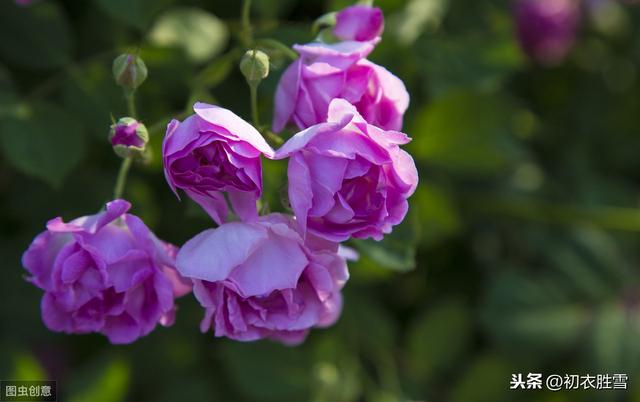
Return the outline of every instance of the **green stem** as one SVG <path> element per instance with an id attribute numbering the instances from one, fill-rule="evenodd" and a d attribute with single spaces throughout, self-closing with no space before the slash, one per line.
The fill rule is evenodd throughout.
<path id="1" fill-rule="evenodd" d="M 135 92 L 131 91 L 125 94 L 125 96 L 127 101 L 127 105 L 129 117 L 131 117 L 135 119 L 137 114 L 136 111 L 135 98 L 134 93 Z"/>
<path id="2" fill-rule="evenodd" d="M 258 105 L 257 98 L 257 90 L 258 86 L 254 84 L 250 84 L 249 87 L 250 87 L 251 107 L 252 118 L 254 126 L 259 130 L 260 130 Z"/>
<path id="3" fill-rule="evenodd" d="M 126 157 L 128 158 L 123 159 L 118 175 L 115 186 L 114 191 L 114 199 L 118 199 L 122 197 L 123 194 L 128 172 L 132 161 L 131 157 Z"/>
<path id="4" fill-rule="evenodd" d="M 248 47 L 252 44 L 253 40 L 253 34 L 251 25 L 250 20 L 251 0 L 244 0 L 243 4 L 242 13 L 242 19 L 243 35 L 246 47 Z"/>

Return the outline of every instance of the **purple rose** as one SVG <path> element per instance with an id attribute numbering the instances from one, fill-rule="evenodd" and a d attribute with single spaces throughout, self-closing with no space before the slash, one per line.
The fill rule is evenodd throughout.
<path id="1" fill-rule="evenodd" d="M 107 336 L 113 344 L 130 343 L 152 331 L 158 323 L 165 326 L 172 325 L 175 313 L 174 298 L 189 292 L 191 287 L 179 276 L 174 266 L 176 247 L 158 240 L 138 217 L 126 213 L 131 206 L 126 200 L 116 200 L 106 204 L 106 210 L 95 215 L 82 217 L 65 224 L 60 217 L 48 222 L 46 231 L 37 236 L 22 257 L 22 263 L 31 275 L 29 281 L 45 291 L 41 304 L 43 322 L 50 330 L 71 333 L 99 332 Z"/>
<path id="2" fill-rule="evenodd" d="M 373 40 L 381 35 L 384 27 L 384 19 L 382 11 L 378 8 L 364 5 L 356 5 L 347 7 L 336 14 L 336 24 L 333 29 L 333 34 L 341 40 L 366 41 Z"/>
<path id="3" fill-rule="evenodd" d="M 169 123 L 163 145 L 163 157 L 165 176 L 170 186 L 177 195 L 177 188 L 183 189 L 188 195 L 205 209 L 217 223 L 221 224 L 227 219 L 228 209 L 223 193 L 226 192 L 235 211 L 243 220 L 257 219 L 256 201 L 260 198 L 262 190 L 262 172 L 261 155 L 272 157 L 274 152 L 257 130 L 248 123 L 227 109 L 203 103 L 197 103 L 193 106 L 196 114 L 189 117 L 181 123 L 174 119 Z"/>
<path id="4" fill-rule="evenodd" d="M 544 64 L 551 65 L 560 63 L 571 49 L 575 40 L 580 17 L 579 3 L 575 0 L 521 0 L 516 3 L 515 12 L 518 38 L 523 49 L 532 59 Z"/>
<path id="5" fill-rule="evenodd" d="M 405 144 L 411 140 L 404 134 L 396 131 L 386 131 L 365 122 L 354 106 L 343 99 L 334 99 L 329 106 L 328 122 L 313 126 L 295 135 L 276 152 L 276 159 L 289 157 L 288 173 L 290 202 L 297 219 L 304 230 L 332 241 L 344 241 L 351 237 L 382 239 L 383 234 L 391 232 L 392 226 L 401 223 L 408 210 L 407 198 L 416 190 L 418 175 L 414 162 L 410 155 L 399 148 L 398 144 Z"/>
<path id="6" fill-rule="evenodd" d="M 273 130 L 279 133 L 290 120 L 301 129 L 326 121 L 329 104 L 333 98 L 344 98 L 355 106 L 367 122 L 386 130 L 401 130 L 403 117 L 409 103 L 409 96 L 402 81 L 384 68 L 365 59 L 379 39 L 365 42 L 342 42 L 334 44 L 312 43 L 305 45 L 294 45 L 294 49 L 300 54 L 300 58 L 290 65 L 282 75 L 276 91 Z"/>
<path id="7" fill-rule="evenodd" d="M 201 324 L 201 330 L 205 332 L 212 327 L 216 336 L 246 341 L 268 338 L 295 345 L 303 341 L 310 328 L 329 326 L 336 321 L 341 311 L 342 299 L 340 291 L 348 277 L 346 260 L 338 254 L 338 244 L 309 236 L 305 243 L 294 219 L 281 214 L 269 214 L 253 222 L 233 222 L 224 224 L 215 229 L 206 230 L 187 242 L 178 253 L 177 266 L 182 275 L 193 279 L 195 296 L 205 309 L 205 316 Z"/>

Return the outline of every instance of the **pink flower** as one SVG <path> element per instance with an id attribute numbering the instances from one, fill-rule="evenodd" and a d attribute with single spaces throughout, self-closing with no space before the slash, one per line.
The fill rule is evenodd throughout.
<path id="1" fill-rule="evenodd" d="M 342 301 L 340 290 L 348 278 L 346 262 L 338 253 L 338 244 L 310 237 L 305 242 L 294 220 L 282 214 L 270 214 L 252 222 L 233 222 L 224 224 L 215 229 L 206 230 L 187 242 L 178 253 L 177 266 L 182 275 L 194 279 L 194 295 L 205 309 L 205 316 L 201 324 L 201 330 L 205 332 L 212 327 L 216 336 L 246 341 L 268 338 L 291 344 L 301 343 L 311 327 L 325 327 L 334 323 L 340 314 Z"/>
<path id="2" fill-rule="evenodd" d="M 403 116 L 409 104 L 409 96 L 402 81 L 384 68 L 365 59 L 380 38 L 371 41 L 361 42 L 350 41 L 334 44 L 312 43 L 305 45 L 294 45 L 294 49 L 300 54 L 300 58 L 290 65 L 283 74 L 276 90 L 273 128 L 274 132 L 280 132 L 288 122 L 293 122 L 301 129 L 326 121 L 329 103 L 336 98 L 343 98 L 354 105 L 367 122 L 386 130 L 398 130 L 402 128 Z"/>
<path id="3" fill-rule="evenodd" d="M 398 144 L 405 144 L 411 140 L 404 134 L 396 131 L 385 131 L 365 122 L 354 106 L 343 99 L 335 99 L 330 103 L 327 122 L 315 125 L 295 135 L 276 152 L 276 159 L 289 157 L 288 173 L 289 187 L 289 199 L 293 210 L 303 230 L 332 241 L 344 241 L 351 237 L 380 239 L 402 221 L 408 210 L 407 198 L 416 190 L 418 174 L 413 160 L 409 154 L 399 148 Z"/>
<path id="4" fill-rule="evenodd" d="M 23 256 L 22 263 L 31 275 L 29 281 L 45 291 L 41 304 L 43 322 L 50 330 L 71 333 L 99 332 L 107 336 L 113 344 L 130 343 L 152 331 L 158 323 L 165 326 L 172 325 L 175 313 L 174 298 L 190 292 L 190 286 L 179 275 L 174 267 L 176 247 L 158 240 L 138 217 L 126 213 L 131 206 L 126 200 L 116 200 L 106 204 L 106 210 L 95 215 L 82 217 L 65 224 L 59 217 L 48 222 L 46 231 L 37 236 Z"/>
<path id="5" fill-rule="evenodd" d="M 366 41 L 373 40 L 381 35 L 384 27 L 384 19 L 382 11 L 378 8 L 364 5 L 356 5 L 347 7 L 336 14 L 336 24 L 333 29 L 333 34 L 341 40 Z"/>
<path id="6" fill-rule="evenodd" d="M 261 154 L 271 158 L 274 152 L 257 130 L 248 123 L 227 109 L 203 103 L 197 103 L 193 106 L 196 114 L 189 117 L 181 123 L 174 119 L 169 123 L 163 145 L 163 160 L 166 179 L 173 191 L 177 194 L 177 188 L 183 189 L 191 198 L 202 206 L 218 224 L 227 220 L 228 210 L 223 192 L 226 192 L 235 211 L 243 220 L 257 219 L 256 201 L 262 194 L 262 173 Z"/>

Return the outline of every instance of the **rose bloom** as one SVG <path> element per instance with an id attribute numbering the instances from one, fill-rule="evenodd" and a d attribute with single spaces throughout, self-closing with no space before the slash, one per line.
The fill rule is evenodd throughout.
<path id="1" fill-rule="evenodd" d="M 262 191 L 262 170 L 261 155 L 272 157 L 274 152 L 255 128 L 229 110 L 216 106 L 197 102 L 194 106 L 195 114 L 180 122 L 174 120 L 169 123 L 163 145 L 163 160 L 166 179 L 173 191 L 177 194 L 177 188 L 181 188 L 207 211 L 215 221 L 220 224 L 227 220 L 228 210 L 223 192 L 226 192 L 235 211 L 243 220 L 257 219 L 256 201 L 260 198 Z"/>
<path id="2" fill-rule="evenodd" d="M 516 3 L 515 14 L 518 38 L 523 49 L 531 58 L 543 64 L 552 65 L 560 63 L 571 49 L 575 41 L 580 17 L 579 2 L 575 0 L 520 0 Z"/>
<path id="3" fill-rule="evenodd" d="M 335 98 L 344 98 L 355 106 L 367 122 L 387 130 L 401 130 L 403 121 L 403 116 L 409 104 L 409 96 L 402 81 L 384 68 L 365 59 L 377 43 L 378 39 L 362 42 L 350 41 L 333 44 L 313 43 L 302 45 L 294 45 L 294 49 L 300 54 L 300 58 L 291 64 L 282 75 L 276 91 L 275 100 L 273 130 L 280 133 L 289 121 L 295 123 L 301 130 L 326 121 L 329 103 Z"/>
<path id="4" fill-rule="evenodd" d="M 325 327 L 334 323 L 340 314 L 342 302 L 341 289 L 348 278 L 346 260 L 338 254 L 338 244 L 329 242 L 309 236 L 305 241 L 296 223 L 291 217 L 280 214 L 271 214 L 261 217 L 259 221 L 226 223 L 215 229 L 206 230 L 187 242 L 178 253 L 177 266 L 182 275 L 193 279 L 195 296 L 205 309 L 205 315 L 200 328 L 204 332 L 212 328 L 216 336 L 246 341 L 268 338 L 288 344 L 302 343 L 311 327 Z"/>
<path id="5" fill-rule="evenodd" d="M 395 131 L 386 131 L 365 122 L 354 106 L 343 99 L 334 99 L 329 106 L 328 121 L 311 127 L 295 135 L 276 152 L 276 159 L 288 157 L 289 200 L 296 217 L 304 230 L 332 241 L 344 241 L 351 237 L 382 239 L 383 235 L 391 232 L 392 226 L 401 223 L 408 210 L 407 198 L 416 190 L 418 179 L 416 167 L 411 156 L 397 146 L 411 141 L 405 134 Z"/>
<path id="6" fill-rule="evenodd" d="M 23 265 L 31 275 L 28 280 L 45 291 L 41 304 L 42 318 L 49 330 L 70 333 L 83 333 L 98 332 L 104 334 L 114 344 L 130 343 L 152 331 L 158 322 L 165 327 L 173 324 L 175 313 L 174 298 L 184 295 L 190 291 L 190 285 L 179 276 L 174 266 L 177 249 L 173 245 L 160 241 L 138 217 L 126 213 L 131 206 L 126 200 L 116 200 L 106 204 L 106 210 L 95 215 L 82 217 L 65 224 L 59 217 L 49 221 L 46 230 L 35 238 L 22 258 Z"/>
<path id="7" fill-rule="evenodd" d="M 343 9 L 336 14 L 336 23 L 333 29 L 333 34 L 341 40 L 351 41 L 367 41 L 375 39 L 381 35 L 384 27 L 384 17 L 380 8 L 363 5 L 354 5 Z"/>

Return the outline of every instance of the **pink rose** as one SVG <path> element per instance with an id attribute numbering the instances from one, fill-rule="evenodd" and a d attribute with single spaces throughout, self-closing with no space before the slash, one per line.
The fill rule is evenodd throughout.
<path id="1" fill-rule="evenodd" d="M 176 247 L 158 240 L 137 216 L 126 214 L 131 205 L 125 200 L 115 200 L 106 204 L 106 210 L 95 215 L 82 217 L 65 224 L 59 217 L 48 222 L 46 231 L 37 236 L 23 256 L 22 263 L 31 275 L 29 281 L 45 291 L 41 304 L 43 322 L 50 330 L 71 333 L 99 332 L 107 336 L 112 343 L 130 343 L 152 331 L 158 323 L 165 326 L 172 325 L 175 313 L 174 298 L 190 292 L 190 285 L 181 278 L 174 267 L 175 263 Z"/>
<path id="2" fill-rule="evenodd" d="M 380 8 L 363 5 L 355 5 L 347 7 L 336 14 L 336 24 L 333 29 L 333 34 L 341 40 L 366 41 L 373 40 L 381 35 L 384 27 L 384 17 Z"/>
<path id="3" fill-rule="evenodd" d="M 395 131 L 386 131 L 367 123 L 353 106 L 343 99 L 335 99 L 330 103 L 327 122 L 315 125 L 295 135 L 276 152 L 276 159 L 288 157 L 289 200 L 302 229 L 332 241 L 344 241 L 351 237 L 380 239 L 402 221 L 408 210 L 407 198 L 415 191 L 419 179 L 413 158 L 397 146 L 411 141 L 405 134 Z"/>
<path id="4" fill-rule="evenodd" d="M 309 236 L 306 243 L 293 218 L 280 214 L 270 214 L 252 222 L 233 222 L 224 224 L 215 229 L 206 230 L 187 242 L 178 253 L 177 266 L 182 275 L 194 280 L 194 294 L 205 309 L 205 316 L 201 324 L 201 330 L 205 332 L 212 327 L 216 336 L 246 341 L 268 338 L 291 344 L 301 343 L 311 327 L 325 327 L 334 323 L 340 314 L 342 301 L 340 290 L 348 278 L 347 266 L 344 258 L 338 254 L 338 245 Z"/>
<path id="5" fill-rule="evenodd" d="M 197 103 L 193 106 L 196 114 L 189 117 L 181 123 L 174 119 L 169 123 L 163 145 L 163 158 L 165 175 L 168 183 L 177 195 L 177 188 L 183 189 L 191 198 L 202 206 L 218 224 L 227 220 L 228 210 L 223 193 L 226 192 L 235 211 L 243 220 L 257 219 L 256 201 L 260 198 L 262 191 L 262 172 L 261 155 L 272 157 L 274 152 L 255 128 L 229 110 L 204 103 Z"/>
<path id="6" fill-rule="evenodd" d="M 301 129 L 326 121 L 329 104 L 333 98 L 344 98 L 355 106 L 367 122 L 386 130 L 398 130 L 402 129 L 403 117 L 409 103 L 409 96 L 402 81 L 384 68 L 365 59 L 379 39 L 365 42 L 342 42 L 335 44 L 312 43 L 305 45 L 294 45 L 294 49 L 300 54 L 300 58 L 290 65 L 283 74 L 276 90 L 273 129 L 279 133 L 289 121 L 294 123 Z"/>

